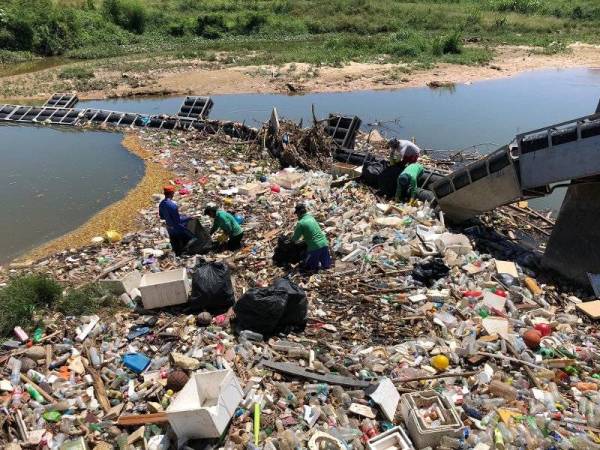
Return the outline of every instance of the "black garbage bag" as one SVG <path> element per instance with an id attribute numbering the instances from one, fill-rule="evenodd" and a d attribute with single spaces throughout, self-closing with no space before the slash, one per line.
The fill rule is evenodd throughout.
<path id="1" fill-rule="evenodd" d="M 412 275 L 413 279 L 420 282 L 429 287 L 437 280 L 447 275 L 450 269 L 446 266 L 441 258 L 434 258 L 436 259 L 427 260 L 417 264 L 412 271 Z"/>
<path id="2" fill-rule="evenodd" d="M 305 292 L 299 286 L 285 278 L 277 279 L 269 288 L 251 289 L 238 300 L 234 307 L 236 318 L 236 329 L 238 333 L 244 330 L 254 331 L 268 337 L 281 332 L 303 331 L 307 323 L 308 304 Z"/>
<path id="3" fill-rule="evenodd" d="M 193 234 L 193 238 L 189 241 L 184 249 L 184 252 L 189 255 L 202 254 L 208 253 L 212 248 L 213 244 L 209 232 L 203 226 L 197 218 L 189 220 L 186 226 L 189 231 Z"/>
<path id="4" fill-rule="evenodd" d="M 250 330 L 261 334 L 265 337 L 271 336 L 277 333 L 280 321 L 285 311 L 287 301 L 285 293 L 281 291 L 277 291 L 270 287 L 258 289 L 251 289 L 244 294 L 235 304 L 234 309 L 236 316 L 236 329 L 238 333 L 244 330 Z"/>
<path id="5" fill-rule="evenodd" d="M 361 176 L 361 180 L 367 185 L 375 188 L 379 188 L 379 180 L 382 174 L 388 165 L 386 161 L 373 161 L 364 165 Z"/>
<path id="6" fill-rule="evenodd" d="M 302 241 L 296 242 L 291 241 L 290 236 L 283 235 L 278 237 L 278 242 L 273 255 L 273 263 L 279 267 L 284 267 L 290 264 L 295 264 L 303 261 L 306 257 L 306 243 Z"/>
<path id="7" fill-rule="evenodd" d="M 286 331 L 290 331 L 299 332 L 304 331 L 307 323 L 308 305 L 306 294 L 303 289 L 286 278 L 280 278 L 273 283 L 273 287 L 278 291 L 282 291 L 286 293 L 287 297 L 286 307 L 283 315 L 278 325 Z"/>
<path id="8" fill-rule="evenodd" d="M 221 262 L 207 262 L 203 261 L 196 267 L 192 277 L 192 290 L 190 299 L 192 306 L 200 310 L 209 312 L 212 314 L 221 314 L 228 310 L 234 304 L 235 300 L 233 288 L 229 269 L 227 265 Z"/>
<path id="9" fill-rule="evenodd" d="M 397 181 L 398 177 L 402 172 L 406 166 L 403 164 L 397 164 L 385 168 L 380 175 L 378 181 L 378 189 L 380 194 L 389 197 L 394 197 L 396 192 L 397 186 Z"/>

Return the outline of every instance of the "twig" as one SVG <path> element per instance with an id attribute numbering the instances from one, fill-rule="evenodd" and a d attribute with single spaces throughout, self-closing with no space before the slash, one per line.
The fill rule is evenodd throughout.
<path id="1" fill-rule="evenodd" d="M 470 372 L 450 373 L 438 374 L 434 375 L 417 377 L 407 378 L 396 378 L 392 379 L 393 382 L 404 383 L 412 382 L 417 381 L 422 381 L 438 379 L 457 377 L 462 377 L 460 378 L 469 377 L 477 374 L 479 372 L 473 371 L 468 371 Z"/>

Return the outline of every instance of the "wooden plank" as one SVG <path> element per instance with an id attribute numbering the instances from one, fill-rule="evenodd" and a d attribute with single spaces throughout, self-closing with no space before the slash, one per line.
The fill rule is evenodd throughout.
<path id="1" fill-rule="evenodd" d="M 160 413 L 155 413 L 139 415 L 127 415 L 119 417 L 117 421 L 117 425 L 124 426 L 136 426 L 150 424 L 166 423 L 168 421 L 166 412 L 158 412 Z"/>
<path id="2" fill-rule="evenodd" d="M 48 402 L 53 404 L 57 401 L 52 397 L 38 385 L 32 380 L 25 375 L 20 373 L 20 377 L 23 382 L 29 384 L 43 396 Z"/>
<path id="3" fill-rule="evenodd" d="M 269 360 L 261 363 L 265 367 L 284 374 L 301 378 L 313 380 L 329 384 L 344 386 L 354 388 L 359 388 L 364 389 L 372 385 L 371 383 L 353 378 L 338 375 L 328 374 L 325 375 L 307 370 L 298 365 L 290 363 L 282 363 Z"/>

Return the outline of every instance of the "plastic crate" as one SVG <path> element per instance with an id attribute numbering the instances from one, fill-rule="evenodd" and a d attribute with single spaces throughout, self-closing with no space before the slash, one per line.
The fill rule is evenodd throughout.
<path id="1" fill-rule="evenodd" d="M 457 438 L 463 437 L 463 432 L 464 426 L 454 406 L 444 397 L 439 394 L 436 391 L 431 390 L 427 391 L 411 393 L 402 395 L 400 404 L 401 414 L 408 430 L 409 435 L 416 448 L 435 447 L 439 444 L 443 436 L 447 436 Z M 436 427 L 431 427 L 424 423 L 418 415 L 417 411 L 421 408 L 431 407 L 429 406 L 436 405 L 444 423 Z"/>
<path id="2" fill-rule="evenodd" d="M 214 371 L 194 374 L 178 394 L 167 410 L 167 417 L 171 426 L 179 438 L 217 438 L 223 433 L 243 397 L 243 390 L 235 374 L 230 370 Z"/>
<path id="3" fill-rule="evenodd" d="M 145 274 L 141 280 L 139 288 L 142 298 L 142 302 L 145 309 L 151 309 L 180 304 L 186 303 L 191 289 L 191 287 L 185 268 L 162 272 Z"/>

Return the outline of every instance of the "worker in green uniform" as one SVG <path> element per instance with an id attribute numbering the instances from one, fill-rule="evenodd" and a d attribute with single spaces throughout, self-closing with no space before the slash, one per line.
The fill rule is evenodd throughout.
<path id="1" fill-rule="evenodd" d="M 298 219 L 291 241 L 297 241 L 302 238 L 307 246 L 307 255 L 305 261 L 301 264 L 301 269 L 306 272 L 316 272 L 320 269 L 327 269 L 331 267 L 331 258 L 328 245 L 328 241 L 320 226 L 313 216 L 308 213 L 304 204 L 298 204 L 295 208 L 295 213 Z"/>
<path id="2" fill-rule="evenodd" d="M 243 231 L 234 216 L 223 210 L 219 210 L 213 205 L 205 207 L 204 214 L 214 219 L 213 225 L 210 231 L 211 236 L 220 228 L 228 237 L 226 247 L 229 250 L 237 250 L 241 248 L 241 242 L 243 238 Z"/>
<path id="3" fill-rule="evenodd" d="M 401 202 L 411 201 L 417 198 L 418 192 L 418 183 L 419 177 L 423 174 L 424 170 L 423 166 L 418 163 L 412 163 L 407 166 L 398 177 L 396 193 L 395 197 L 396 201 L 403 201 Z"/>

